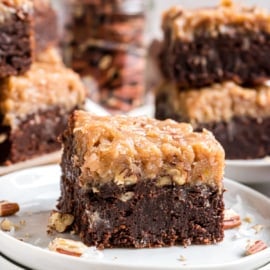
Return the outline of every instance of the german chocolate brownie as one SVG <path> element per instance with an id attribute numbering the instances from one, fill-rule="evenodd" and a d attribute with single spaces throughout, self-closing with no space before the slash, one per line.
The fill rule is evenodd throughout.
<path id="1" fill-rule="evenodd" d="M 257 7 L 247 7 L 232 3 L 231 1 L 225 0 L 218 8 L 206 8 L 191 10 L 185 10 L 179 7 L 174 7 L 168 10 L 164 15 L 163 19 L 164 45 L 161 54 L 161 68 L 167 79 L 175 82 L 180 88 L 201 87 L 228 80 L 232 80 L 239 84 L 252 86 L 264 82 L 270 75 L 270 62 L 268 61 L 270 53 L 270 14 L 266 11 Z"/>
<path id="2" fill-rule="evenodd" d="M 224 147 L 227 159 L 250 159 L 261 158 L 270 155 L 270 86 L 266 84 L 252 88 L 242 87 L 232 82 L 226 82 L 202 88 L 190 89 L 182 91 L 172 83 L 167 82 L 158 88 L 156 95 L 156 118 L 161 119 L 171 118 L 180 122 L 185 121 L 191 123 L 195 130 L 200 130 L 206 128 L 213 132 L 216 138 Z"/>
<path id="3" fill-rule="evenodd" d="M 68 114 L 72 112 L 74 109 L 82 107 L 85 99 L 85 90 L 80 80 L 79 76 L 72 71 L 64 67 L 59 58 L 59 63 L 57 59 L 49 63 L 42 60 L 33 64 L 28 72 L 20 76 L 11 76 L 4 79 L 0 80 L 0 165 L 7 165 L 32 158 L 37 156 L 58 150 L 60 150 L 61 146 L 57 138 L 63 131 L 67 123 Z M 47 54 L 47 60 L 51 59 L 52 55 Z"/>
<path id="4" fill-rule="evenodd" d="M 58 205 L 58 212 L 65 214 L 70 214 L 74 216 L 72 228 L 80 237 L 83 242 L 88 245 L 95 245 L 99 248 L 126 247 L 140 248 L 170 246 L 180 244 L 186 245 L 193 244 L 209 244 L 223 241 L 223 212 L 224 208 L 223 193 L 224 150 L 211 133 L 205 130 L 201 132 L 193 132 L 191 125 L 170 120 L 162 121 L 144 117 L 111 116 L 105 117 L 95 116 L 85 111 L 75 111 L 70 117 L 68 127 L 62 136 L 63 150 L 61 165 L 62 170 L 61 189 L 61 195 Z"/>
<path id="5" fill-rule="evenodd" d="M 0 3 L 0 53 L 1 51 L 0 60 L 0 77 L 4 77 L 8 76 L 21 74 L 25 72 L 29 69 L 32 62 L 34 41 L 33 32 L 33 4 L 31 0 L 2 0 Z"/>
<path id="6" fill-rule="evenodd" d="M 34 21 L 35 43 L 35 50 L 36 54 L 37 54 L 45 50 L 49 47 L 56 46 L 58 43 L 58 30 L 57 17 L 56 13 L 53 8 L 52 9 L 51 2 L 48 0 L 34 0 Z"/>

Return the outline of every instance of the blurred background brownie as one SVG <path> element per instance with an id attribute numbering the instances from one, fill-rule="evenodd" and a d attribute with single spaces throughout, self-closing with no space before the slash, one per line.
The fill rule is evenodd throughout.
<path id="1" fill-rule="evenodd" d="M 56 11 L 52 8 L 50 0 L 34 0 L 34 23 L 35 45 L 35 53 L 37 54 L 45 50 L 49 47 L 58 46 L 59 40 L 58 26 L 57 17 Z"/>
<path id="2" fill-rule="evenodd" d="M 107 1 L 105 7 L 102 3 L 101 5 L 88 3 L 86 4 L 82 4 L 83 1 L 77 1 L 77 3 L 73 5 L 73 13 L 74 19 L 72 27 L 73 41 L 78 43 L 87 41 L 87 39 L 91 38 L 114 41 L 115 42 L 124 43 L 143 46 L 143 41 L 145 17 L 143 10 L 143 2 L 139 0 L 135 1 L 141 5 L 134 10 L 130 9 L 130 10 L 121 9 L 123 3 L 117 1 L 113 4 Z M 125 0 L 127 7 L 131 5 L 129 0 Z M 108 12 L 110 6 L 112 10 Z M 117 2 L 117 8 L 114 8 Z"/>
<path id="3" fill-rule="evenodd" d="M 159 119 L 171 118 L 180 121 L 190 122 L 196 131 L 205 128 L 213 132 L 217 139 L 224 147 L 227 159 L 250 159 L 263 158 L 270 154 L 270 88 L 267 82 L 270 71 L 270 65 L 268 60 L 270 56 L 270 13 L 257 7 L 248 7 L 236 4 L 229 0 L 224 0 L 220 6 L 213 8 L 206 8 L 187 10 L 177 7 L 173 7 L 166 11 L 163 18 L 163 27 L 164 39 L 161 49 L 159 65 L 163 76 L 163 83 L 156 89 L 155 116 Z"/>
<path id="4" fill-rule="evenodd" d="M 5 77 L 7 76 L 21 74 L 25 72 L 29 69 L 32 62 L 33 55 L 34 41 L 33 31 L 32 27 L 33 23 L 33 4 L 31 0 L 4 0 L 0 2 L 0 73 L 0 77 Z"/>
<path id="5" fill-rule="evenodd" d="M 85 99 L 85 90 L 78 75 L 63 65 L 59 56 L 57 57 L 57 53 L 53 54 L 48 51 L 46 56 L 46 51 L 41 57 L 41 61 L 33 63 L 30 70 L 23 75 L 17 76 L 12 76 L 5 78 L 0 81 L 0 164 L 7 165 L 35 157 L 58 150 L 62 147 L 56 138 L 63 132 L 67 122 L 68 115 L 74 110 L 83 106 Z M 47 58 L 46 62 L 43 60 Z"/>
<path id="6" fill-rule="evenodd" d="M 221 5 L 215 8 L 205 8 L 190 10 L 186 10 L 179 7 L 173 7 L 166 12 L 163 19 L 164 43 L 164 48 L 161 54 L 162 62 L 161 67 L 166 78 L 173 81 L 180 87 L 200 87 L 227 80 L 232 80 L 239 84 L 246 85 L 254 85 L 259 84 L 267 79 L 270 74 L 270 62 L 268 61 L 270 52 L 270 16 L 268 12 L 258 7 L 247 7 L 232 3 L 232 1 L 222 1 Z"/>
<path id="7" fill-rule="evenodd" d="M 73 69 L 80 74 L 87 87 L 90 84 L 91 93 L 89 93 L 90 98 L 101 104 L 112 112 L 126 112 L 143 104 L 145 96 L 145 80 L 144 82 L 146 52 L 144 43 L 145 25 L 146 21 L 145 16 L 144 2 L 140 0 L 106 1 L 85 1 L 81 0 L 70 4 L 70 20 L 66 36 L 65 57 L 66 62 Z M 93 92 L 93 83 L 98 91 Z"/>
<path id="8" fill-rule="evenodd" d="M 210 244 L 220 242 L 224 238 L 223 223 L 224 213 L 223 188 L 224 150 L 209 131 L 193 132 L 191 125 L 170 120 L 162 121 L 144 117 L 111 116 L 105 117 L 96 116 L 83 111 L 75 111 L 70 118 L 68 127 L 62 136 L 63 150 L 61 165 L 62 170 L 61 187 L 61 195 L 58 206 L 58 211 L 62 214 L 68 214 L 74 217 L 72 228 L 80 237 L 83 242 L 88 245 L 94 245 L 100 248 L 125 247 L 146 248 L 168 246 L 180 244 L 186 245 L 195 244 Z"/>
<path id="9" fill-rule="evenodd" d="M 159 119 L 171 118 L 180 122 L 190 122 L 196 131 L 205 128 L 212 131 L 217 139 L 223 146 L 225 150 L 227 159 L 242 159 L 261 158 L 270 154 L 270 85 L 257 86 L 256 88 L 248 88 L 242 87 L 232 82 L 226 82 L 221 84 L 215 84 L 211 86 L 198 89 L 189 89 L 185 91 L 181 91 L 173 84 L 165 83 L 158 88 L 156 100 L 156 117 Z"/>

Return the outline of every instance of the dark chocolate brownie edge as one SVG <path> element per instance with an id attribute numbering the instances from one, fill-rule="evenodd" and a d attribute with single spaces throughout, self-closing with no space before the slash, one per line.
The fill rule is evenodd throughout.
<path id="1" fill-rule="evenodd" d="M 68 116 L 73 110 L 67 112 L 58 107 L 57 107 L 46 110 L 48 111 L 39 111 L 38 113 L 29 115 L 25 120 L 20 123 L 16 129 L 12 130 L 6 126 L 0 125 L 0 134 L 6 138 L 0 144 L 0 164 L 7 165 L 22 161 L 55 151 L 60 150 L 62 145 L 58 141 L 58 136 L 63 132 L 66 127 Z"/>
<path id="2" fill-rule="evenodd" d="M 14 75 L 22 74 L 26 72 L 30 67 L 32 62 L 33 42 L 32 20 L 32 16 L 26 13 L 24 19 L 20 19 L 19 15 L 14 14 L 11 18 L 4 22 L 0 27 L 0 49 L 1 53 L 0 64 L 0 77 L 4 77 Z"/>
<path id="3" fill-rule="evenodd" d="M 177 83 L 178 86 L 184 88 L 197 88 L 228 80 L 232 80 L 241 85 L 257 85 L 265 81 L 270 75 L 270 62 L 267 60 L 270 53 L 270 34 L 265 32 L 255 31 L 247 31 L 235 29 L 235 32 L 231 34 L 220 34 L 216 37 L 212 37 L 204 35 L 197 35 L 192 42 L 179 40 L 175 40 L 173 44 L 169 40 L 170 34 L 165 35 L 165 40 L 163 49 L 160 55 L 161 69 L 165 77 Z"/>
<path id="4" fill-rule="evenodd" d="M 88 245 L 94 245 L 100 248 L 125 247 L 145 248 L 170 246 L 175 245 L 208 244 L 216 243 L 222 241 L 223 237 L 223 212 L 224 208 L 223 199 L 223 195 L 215 188 L 204 185 L 170 185 L 162 187 L 157 187 L 154 181 L 141 181 L 137 184 L 126 188 L 120 188 L 112 184 L 105 185 L 100 188 L 98 193 L 82 191 L 78 185 L 64 176 L 62 178 L 62 189 L 65 188 L 65 195 L 61 197 L 58 207 L 61 212 L 73 214 L 75 218 L 73 225 L 73 229 L 78 233 L 82 241 Z M 72 208 L 72 212 L 65 211 Z"/>

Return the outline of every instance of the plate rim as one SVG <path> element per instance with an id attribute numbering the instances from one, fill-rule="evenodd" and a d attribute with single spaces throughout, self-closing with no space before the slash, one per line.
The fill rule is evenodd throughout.
<path id="1" fill-rule="evenodd" d="M 138 269 L 137 267 L 115 261 L 111 263 L 107 262 L 103 262 L 97 259 L 97 260 L 82 258 L 75 258 L 61 254 L 51 252 L 45 248 L 42 248 L 26 242 L 22 242 L 14 237 L 0 230 L 0 239 L 15 243 L 22 247 L 22 249 L 27 249 L 34 250 L 43 254 L 49 257 L 51 256 L 62 259 L 66 258 L 65 261 L 71 261 L 78 262 L 79 259 L 81 262 L 90 266 L 103 267 L 116 267 L 120 269 Z M 232 267 L 240 266 L 244 263 L 250 262 L 266 258 L 270 256 L 270 246 L 268 248 L 258 253 L 248 256 L 242 257 L 236 260 L 219 264 L 197 266 L 195 265 L 186 265 L 184 266 L 180 264 L 177 268 L 178 269 L 183 267 L 185 269 L 228 269 Z M 265 201 L 266 203 L 270 205 L 270 198 L 263 194 L 253 189 L 234 180 L 224 177 L 224 186 L 228 185 L 241 190 L 249 195 L 252 194 L 253 196 Z M 54 164 L 50 165 L 46 165 L 29 168 L 18 171 L 16 171 L 6 175 L 0 176 L 0 186 L 2 181 L 7 181 L 11 177 L 19 174 L 23 174 L 28 172 L 44 170 L 46 171 L 49 168 L 57 170 L 61 173 L 59 164 Z M 152 267 L 147 265 L 145 266 L 139 266 L 139 269 L 146 270 L 155 269 L 159 270 L 163 269 L 164 270 L 164 266 L 158 267 Z M 20 263 L 25 264 L 25 263 L 16 258 L 12 257 L 3 250 L 2 245 L 0 245 L 0 253 L 2 252 L 6 256 Z M 165 269 L 171 270 L 175 270 L 176 266 L 172 266 Z M 34 267 L 31 265 L 26 265 L 29 267 Z M 270 261 L 270 257 L 267 261 Z"/>

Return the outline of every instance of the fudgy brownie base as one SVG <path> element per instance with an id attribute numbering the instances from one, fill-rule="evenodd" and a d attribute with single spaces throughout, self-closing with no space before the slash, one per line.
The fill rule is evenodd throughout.
<path id="1" fill-rule="evenodd" d="M 249 117 L 240 117 L 234 116 L 229 122 L 207 123 L 201 123 L 194 129 L 199 131 L 205 128 L 211 131 L 222 145 L 226 154 L 226 159 L 251 159 L 262 158 L 270 154 L 270 116 L 263 119 L 256 119 Z M 160 95 L 156 98 L 156 105 L 155 118 L 162 120 L 170 118 L 179 122 L 189 122 L 189 119 L 183 117 L 176 112 L 174 112 L 172 106 L 168 106 L 166 94 L 165 93 Z"/>
<path id="2" fill-rule="evenodd" d="M 71 112 L 64 111 L 60 108 L 55 108 L 45 111 L 41 111 L 35 114 L 30 115 L 18 125 L 16 129 L 12 130 L 7 126 L 0 125 L 0 165 L 8 165 L 22 161 L 61 149 L 61 144 L 57 141 L 58 136 L 62 133 L 66 126 L 69 113 Z M 0 122 L 2 117 L 1 115 Z"/>
<path id="3" fill-rule="evenodd" d="M 22 74 L 27 71 L 30 67 L 32 62 L 33 38 L 32 27 L 32 16 L 25 14 L 22 15 L 14 13 L 16 14 L 10 16 L 10 18 L 5 20 L 0 26 L 0 77 L 3 77 L 15 75 Z"/>
<path id="4" fill-rule="evenodd" d="M 165 33 L 165 42 L 160 57 L 160 65 L 165 77 L 175 82 L 180 87 L 184 88 L 201 87 L 215 83 L 230 80 L 242 85 L 248 85 L 250 86 L 259 84 L 266 80 L 270 75 L 270 62 L 267 60 L 270 53 L 270 33 L 259 31 L 245 31 L 236 29 L 228 34 L 223 34 L 219 33 L 217 36 L 213 37 L 203 34 L 195 36 L 193 41 L 174 40 L 173 44 L 170 44 L 170 33 Z"/>
<path id="5" fill-rule="evenodd" d="M 80 174 L 80 169 L 73 167 L 70 154 L 70 149 L 66 148 L 63 157 L 61 165 L 63 170 L 68 177 L 63 176 L 61 184 L 61 197 L 59 201 L 58 208 L 60 212 L 72 214 L 76 218 L 72 228 L 77 233 L 85 244 L 90 245 L 95 245 L 99 248 L 126 247 L 133 247 L 138 248 L 172 246 L 178 244 L 184 245 L 197 244 L 209 244 L 222 241 L 223 237 L 223 212 L 224 208 L 223 195 L 218 189 L 207 185 L 191 185 L 187 184 L 183 185 L 172 184 L 161 187 L 157 185 L 156 180 L 150 181 L 139 181 L 137 184 L 123 187 L 118 186 L 110 182 L 99 187 L 93 187 L 87 191 L 82 189 L 76 180 Z"/>

